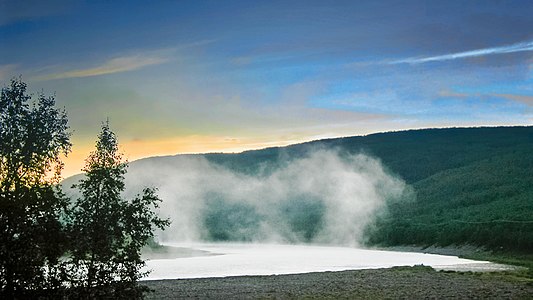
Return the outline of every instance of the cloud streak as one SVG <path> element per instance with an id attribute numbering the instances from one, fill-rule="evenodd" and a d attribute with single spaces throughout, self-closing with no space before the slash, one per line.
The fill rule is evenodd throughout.
<path id="1" fill-rule="evenodd" d="M 481 99 L 492 98 L 502 98 L 506 100 L 518 103 L 524 104 L 527 106 L 533 107 L 533 95 L 516 94 L 490 93 L 486 94 L 480 93 L 463 93 L 457 92 L 450 90 L 444 90 L 439 92 L 438 96 L 444 98 L 466 99 L 471 98 L 477 98 Z"/>
<path id="2" fill-rule="evenodd" d="M 473 50 L 469 51 L 447 54 L 435 56 L 423 57 L 415 57 L 403 59 L 392 61 L 387 62 L 387 64 L 420 64 L 429 62 L 444 61 L 460 59 L 474 57 L 479 57 L 483 56 L 501 54 L 521 52 L 533 51 L 533 40 L 528 42 L 522 42 L 504 46 L 480 49 Z"/>
<path id="3" fill-rule="evenodd" d="M 15 74 L 14 74 L 17 68 L 17 65 L 13 64 L 9 64 L 5 65 L 0 65 L 0 79 L 1 81 L 8 80 L 11 76 L 15 76 Z"/>
<path id="4" fill-rule="evenodd" d="M 529 95 L 506 94 L 505 94 L 497 94 L 493 96 L 500 97 L 513 101 L 517 102 L 533 107 L 533 96 Z"/>
<path id="5" fill-rule="evenodd" d="M 132 71 L 137 70 L 149 66 L 161 64 L 167 62 L 169 59 L 165 57 L 154 55 L 132 55 L 128 56 L 124 56 L 111 59 L 96 67 L 84 69 L 80 69 L 59 73 L 41 76 L 36 78 L 38 80 L 49 80 L 71 78 L 76 78 L 97 76 Z"/>
<path id="6" fill-rule="evenodd" d="M 80 2 L 76 1 L 71 1 L 51 0 L 47 1 L 33 0 L 29 0 L 25 1 L 0 1 L 0 22 L 0 26 L 4 26 L 10 24 L 22 21 L 33 20 L 54 16 L 58 16 L 66 13 L 77 6 Z"/>

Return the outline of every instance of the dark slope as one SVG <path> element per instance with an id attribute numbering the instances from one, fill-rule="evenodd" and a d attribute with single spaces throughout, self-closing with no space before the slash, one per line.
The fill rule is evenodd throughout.
<path id="1" fill-rule="evenodd" d="M 281 161 L 303 155 L 308 151 L 315 148 L 334 148 L 351 153 L 363 152 L 379 158 L 393 172 L 399 175 L 409 183 L 413 183 L 445 170 L 461 167 L 471 163 L 515 151 L 519 148 L 533 150 L 533 127 L 495 127 L 493 128 L 457 128 L 416 130 L 381 133 L 364 136 L 330 139 L 322 140 L 278 148 L 269 148 L 261 150 L 249 151 L 238 154 L 209 154 L 205 156 L 210 160 L 243 172 L 256 172 L 269 163 Z"/>
<path id="2" fill-rule="evenodd" d="M 409 243 L 423 245 L 474 244 L 496 249 L 531 251 L 533 247 L 533 159 L 531 149 L 517 149 L 507 153 L 493 156 L 483 160 L 473 162 L 462 167 L 444 170 L 413 184 L 416 194 L 416 200 L 411 203 L 402 203 L 394 204 L 389 207 L 389 215 L 379 220 L 376 229 L 372 231 L 370 243 L 393 245 Z"/>
<path id="3" fill-rule="evenodd" d="M 212 161 L 245 172 L 255 172 L 305 154 L 309 150 L 317 147 L 336 148 L 343 152 L 352 153 L 363 152 L 379 158 L 394 173 L 399 175 L 414 188 L 416 197 L 410 201 L 390 205 L 389 214 L 380 218 L 368 232 L 369 243 L 385 245 L 413 244 L 424 245 L 474 244 L 494 249 L 533 251 L 533 127 L 498 127 L 494 128 L 457 128 L 416 130 L 375 134 L 367 136 L 323 140 L 281 148 L 273 148 L 234 155 L 216 154 L 206 156 Z"/>
<path id="4" fill-rule="evenodd" d="M 460 128 L 415 130 L 374 134 L 365 136 L 322 140 L 285 147 L 272 148 L 235 154 L 204 154 L 209 161 L 246 174 L 266 174 L 296 158 L 304 156 L 310 151 L 321 148 L 336 149 L 341 153 L 349 154 L 363 152 L 378 158 L 393 173 L 403 178 L 415 191 L 411 200 L 390 204 L 389 213 L 381 216 L 367 232 L 368 242 L 372 244 L 387 245 L 414 244 L 421 245 L 473 244 L 490 248 L 533 252 L 533 127 Z M 131 163 L 130 170 L 134 170 L 136 165 L 172 164 L 178 155 L 144 159 Z M 234 228 L 230 224 L 225 227 L 212 219 L 215 236 L 232 236 L 225 228 Z M 297 215 L 306 220 L 321 219 L 315 215 L 322 210 L 305 211 L 302 207 Z M 224 216 L 224 209 L 220 209 L 216 215 Z M 313 217 L 301 216 L 306 213 Z M 313 228 L 319 225 L 311 224 Z"/>

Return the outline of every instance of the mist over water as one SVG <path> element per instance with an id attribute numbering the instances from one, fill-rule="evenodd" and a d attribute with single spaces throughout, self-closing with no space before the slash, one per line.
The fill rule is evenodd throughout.
<path id="1" fill-rule="evenodd" d="M 180 156 L 139 161 L 131 164 L 126 177 L 126 196 L 132 196 L 144 186 L 156 186 L 163 201 L 160 214 L 171 219 L 173 224 L 158 236 L 161 242 L 227 241 L 296 243 L 304 242 L 356 246 L 362 241 L 364 228 L 371 223 L 378 212 L 383 210 L 387 202 L 400 198 L 405 191 L 405 182 L 386 172 L 379 161 L 363 154 L 344 156 L 333 150 L 318 150 L 309 152 L 303 157 L 292 159 L 269 167 L 269 172 L 260 171 L 254 174 L 240 173 L 209 161 L 202 156 Z"/>

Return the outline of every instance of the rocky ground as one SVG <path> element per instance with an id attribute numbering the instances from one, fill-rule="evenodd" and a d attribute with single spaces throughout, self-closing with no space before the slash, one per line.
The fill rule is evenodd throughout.
<path id="1" fill-rule="evenodd" d="M 460 299 L 533 299 L 533 280 L 529 277 L 524 277 L 512 272 L 503 273 L 439 272 L 427 267 L 398 267 L 390 269 L 361 270 L 337 272 L 330 272 L 272 276 L 250 276 L 219 278 L 174 280 L 147 281 L 142 283 L 154 290 L 147 295 L 147 299 L 177 299 L 182 298 L 205 299 L 260 299 L 270 298 L 285 299 L 289 298 L 346 299 L 447 299 L 451 298 Z"/>

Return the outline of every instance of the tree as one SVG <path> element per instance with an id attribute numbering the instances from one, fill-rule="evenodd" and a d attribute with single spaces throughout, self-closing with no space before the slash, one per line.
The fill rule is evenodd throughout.
<path id="1" fill-rule="evenodd" d="M 82 195 L 73 208 L 70 219 L 70 230 L 73 243 L 71 253 L 73 269 L 73 285 L 89 297 L 104 297 L 141 298 L 143 291 L 136 282 L 146 274 L 141 272 L 144 262 L 141 258 L 141 250 L 154 235 L 154 230 L 158 228 L 163 229 L 169 225 L 169 221 L 159 218 L 153 210 L 158 207 L 160 200 L 153 189 L 149 188 L 144 189 L 142 193 L 130 201 L 125 200 L 121 195 L 124 189 L 124 176 L 126 172 L 127 163 L 122 161 L 122 156 L 118 151 L 118 142 L 107 121 L 102 126 L 96 145 L 96 149 L 88 157 L 84 168 L 85 176 L 76 187 L 80 189 Z"/>
<path id="2" fill-rule="evenodd" d="M 60 280 L 53 275 L 57 273 L 58 260 L 62 253 L 62 245 L 65 240 L 63 227 L 59 219 L 68 202 L 57 187 L 63 166 L 60 157 L 69 153 L 71 148 L 69 128 L 65 111 L 55 108 L 55 98 L 51 96 L 47 97 L 43 94 L 38 94 L 36 102 L 26 93 L 27 85 L 20 79 L 14 78 L 9 86 L 2 88 L 0 99 L 0 285 L 2 294 L 9 298 L 28 295 L 29 290 L 52 289 L 60 285 Z"/>

